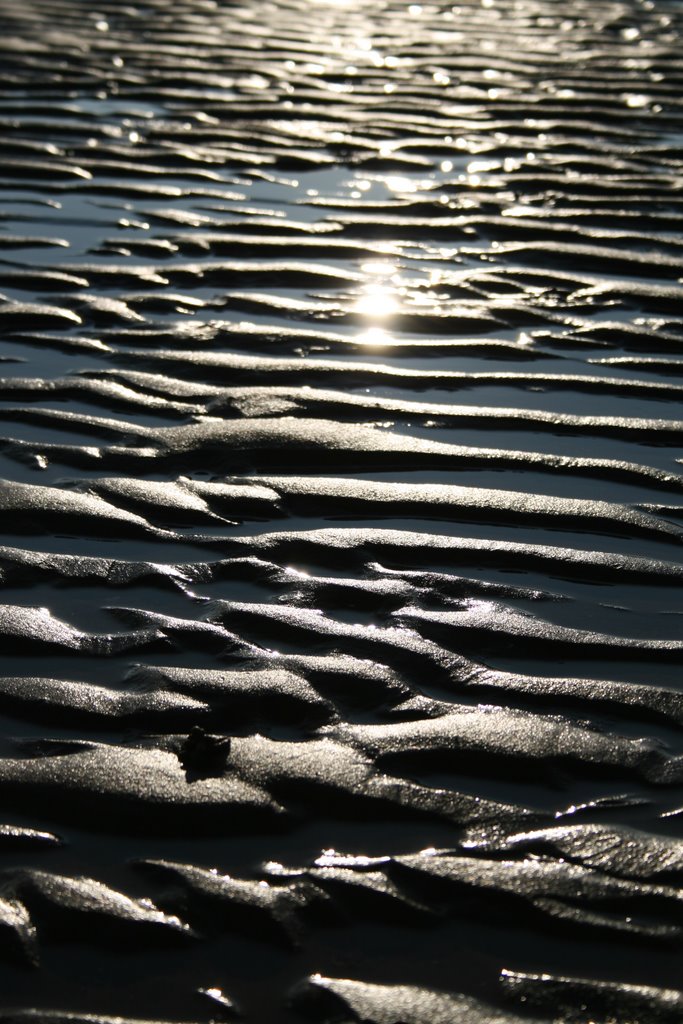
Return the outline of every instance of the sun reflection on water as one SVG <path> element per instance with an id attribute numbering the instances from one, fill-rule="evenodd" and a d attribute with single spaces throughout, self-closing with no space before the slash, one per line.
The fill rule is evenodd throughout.
<path id="1" fill-rule="evenodd" d="M 355 340 L 360 345 L 365 346 L 369 346 L 376 349 L 387 346 L 390 342 L 390 335 L 386 330 L 380 327 L 375 326 L 367 329 L 357 336 Z"/>
<path id="2" fill-rule="evenodd" d="M 368 275 L 368 281 L 363 285 L 353 307 L 353 311 L 371 322 L 387 320 L 400 309 L 396 285 L 398 278 L 398 266 L 389 260 L 372 260 L 361 263 L 361 271 Z M 365 343 L 377 345 L 385 343 L 386 339 L 370 334 L 372 327 L 368 331 L 369 336 Z"/>
<path id="3" fill-rule="evenodd" d="M 395 288 L 390 285 L 372 282 L 364 286 L 354 306 L 354 311 L 370 320 L 385 320 L 398 311 L 399 306 Z"/>
<path id="4" fill-rule="evenodd" d="M 381 275 L 388 277 L 395 275 L 398 269 L 395 264 L 386 261 L 374 260 L 361 263 L 361 272 L 371 275 Z"/>

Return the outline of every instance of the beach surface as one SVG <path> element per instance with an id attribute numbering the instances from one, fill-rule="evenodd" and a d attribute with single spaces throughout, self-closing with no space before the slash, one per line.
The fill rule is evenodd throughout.
<path id="1" fill-rule="evenodd" d="M 683 470 L 683 4 L 675 0 L 470 0 L 413 4 L 400 0 L 101 0 L 3 0 L 0 20 L 0 1024 L 253 1021 L 257 1024 L 681 1024 L 683 923 Z"/>

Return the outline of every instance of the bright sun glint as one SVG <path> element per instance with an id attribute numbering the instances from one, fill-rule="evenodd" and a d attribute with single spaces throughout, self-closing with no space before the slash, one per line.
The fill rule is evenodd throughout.
<path id="1" fill-rule="evenodd" d="M 362 272 L 371 275 L 375 275 L 389 277 L 396 273 L 397 269 L 396 265 L 392 263 L 384 261 L 370 261 L 362 264 L 360 268 Z"/>
<path id="2" fill-rule="evenodd" d="M 382 327 L 371 327 L 359 334 L 355 340 L 360 345 L 377 348 L 385 346 L 389 343 L 389 335 Z"/>
<path id="3" fill-rule="evenodd" d="M 390 175 L 385 178 L 385 183 L 388 189 L 395 193 L 404 193 L 416 191 L 419 184 L 407 177 L 395 175 Z"/>
<path id="4" fill-rule="evenodd" d="M 397 311 L 398 305 L 395 290 L 391 287 L 376 282 L 365 286 L 354 307 L 356 312 L 369 319 L 382 320 L 387 318 Z"/>

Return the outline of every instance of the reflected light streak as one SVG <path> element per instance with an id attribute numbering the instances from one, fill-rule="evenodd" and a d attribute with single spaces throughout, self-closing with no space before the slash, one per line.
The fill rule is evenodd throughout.
<path id="1" fill-rule="evenodd" d="M 385 184 L 388 189 L 393 192 L 416 192 L 420 184 L 414 181 L 409 178 L 402 176 L 390 175 L 385 178 Z"/>
<path id="2" fill-rule="evenodd" d="M 362 264 L 360 268 L 362 272 L 371 275 L 382 275 L 386 277 L 390 277 L 396 273 L 397 269 L 395 264 L 384 261 L 369 261 Z"/>
<path id="3" fill-rule="evenodd" d="M 372 283 L 365 286 L 354 307 L 354 311 L 370 319 L 377 320 L 382 320 L 389 317 L 398 310 L 398 304 L 394 288 L 380 283 Z"/>
<path id="4" fill-rule="evenodd" d="M 356 337 L 356 341 L 359 345 L 368 346 L 375 348 L 386 347 L 390 342 L 390 337 L 387 331 L 380 327 L 375 327 L 369 328 Z"/>

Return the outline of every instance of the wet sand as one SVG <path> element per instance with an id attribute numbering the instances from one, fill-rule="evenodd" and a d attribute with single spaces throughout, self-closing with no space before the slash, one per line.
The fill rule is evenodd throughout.
<path id="1" fill-rule="evenodd" d="M 135 1021 L 371 1022 L 375 1024 L 679 1024 L 682 1018 L 683 724 L 683 478 L 680 443 L 683 426 L 683 6 L 673 0 L 559 4 L 550 0 L 410 4 L 397 0 L 152 0 L 138 4 L 6 0 L 0 12 L 0 570 L 4 593 L 0 614 L 0 1022 Z"/>

